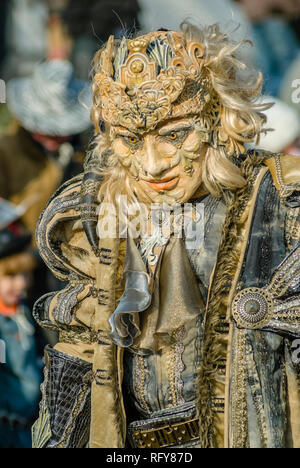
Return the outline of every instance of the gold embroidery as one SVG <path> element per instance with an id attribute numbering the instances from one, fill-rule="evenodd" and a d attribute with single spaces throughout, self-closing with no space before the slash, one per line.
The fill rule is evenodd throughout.
<path id="1" fill-rule="evenodd" d="M 234 329 L 234 335 L 233 351 L 234 355 L 232 360 L 233 362 L 233 370 L 232 385 L 235 390 L 233 398 L 234 398 L 234 404 L 232 404 L 232 426 L 234 429 L 231 435 L 231 448 L 249 448 L 248 431 L 247 404 L 246 381 L 245 361 L 246 341 L 246 329 Z"/>
<path id="2" fill-rule="evenodd" d="M 277 180 L 279 185 L 280 191 L 280 195 L 281 197 L 285 189 L 285 185 L 283 179 L 282 169 L 280 159 L 280 155 L 276 154 L 274 157 L 276 172 Z"/>
<path id="3" fill-rule="evenodd" d="M 136 365 L 137 363 L 138 367 L 139 365 L 138 372 L 139 379 L 137 387 L 139 398 L 139 400 L 142 405 L 143 409 L 150 413 L 150 410 L 145 398 L 145 393 L 144 389 L 145 385 L 145 368 L 144 357 L 142 356 L 138 356 Z"/>
<path id="4" fill-rule="evenodd" d="M 286 224 L 286 240 L 288 251 L 292 250 L 295 242 L 299 241 L 300 237 L 300 208 L 289 208 L 288 210 Z"/>
<path id="5" fill-rule="evenodd" d="M 284 296 L 284 295 L 293 282 L 296 281 L 299 275 L 300 261 L 300 253 L 298 247 L 293 253 L 289 255 L 282 264 L 276 271 L 273 276 L 271 281 L 265 289 L 275 298 L 277 299 Z"/>
<path id="6" fill-rule="evenodd" d="M 61 343 L 74 344 L 84 343 L 85 344 L 91 344 L 97 342 L 98 338 L 97 333 L 92 330 L 87 330 L 77 328 L 79 329 L 74 330 L 70 329 L 66 330 L 60 330 L 59 333 L 59 340 Z"/>
<path id="7" fill-rule="evenodd" d="M 170 387 L 172 402 L 172 406 L 177 406 L 177 397 L 175 385 L 175 372 L 176 348 L 176 344 L 172 344 L 170 347 L 167 365 Z"/>
<path id="8" fill-rule="evenodd" d="M 184 365 L 182 361 L 182 355 L 184 351 L 184 346 L 182 342 L 185 331 L 184 326 L 177 330 L 172 333 L 172 337 L 174 341 L 170 347 L 169 355 L 168 360 L 168 372 L 171 394 L 172 401 L 172 405 L 176 406 L 185 402 L 182 396 L 183 382 L 181 376 L 184 369 Z"/>
<path id="9" fill-rule="evenodd" d="M 81 195 L 84 196 L 88 195 L 95 196 L 98 194 L 98 187 L 93 180 L 88 180 L 84 182 L 81 187 Z"/>

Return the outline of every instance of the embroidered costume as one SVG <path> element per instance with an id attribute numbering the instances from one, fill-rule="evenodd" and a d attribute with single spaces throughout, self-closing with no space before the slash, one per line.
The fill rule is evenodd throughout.
<path id="1" fill-rule="evenodd" d="M 255 102 L 261 83 L 261 76 L 242 78 L 238 73 L 244 68 L 237 55 L 238 47 L 214 26 L 202 31 L 187 24 L 183 33 L 162 30 L 134 39 L 115 42 L 113 36 L 95 58 L 93 119 L 96 131 L 95 144 L 86 161 L 84 173 L 62 186 L 50 201 L 39 222 L 37 238 L 41 254 L 53 273 L 69 285 L 62 291 L 45 295 L 35 305 L 34 316 L 42 326 L 60 331 L 60 340 L 54 349 L 46 348 L 45 378 L 39 419 L 33 427 L 34 447 L 123 447 L 146 448 L 175 447 L 300 447 L 300 406 L 299 367 L 292 348 L 300 334 L 299 162 L 297 157 L 247 150 L 243 146 L 258 136 L 265 122 L 263 111 L 266 107 Z M 121 196 L 127 196 L 128 204 L 168 206 L 173 227 L 168 236 L 162 235 L 146 209 L 145 223 L 152 231 L 134 237 L 130 231 L 120 236 Z M 191 245 L 188 235 L 176 237 L 176 207 L 183 205 L 190 203 L 193 223 L 202 218 L 203 244 Z M 111 235 L 115 217 L 117 235 Z"/>

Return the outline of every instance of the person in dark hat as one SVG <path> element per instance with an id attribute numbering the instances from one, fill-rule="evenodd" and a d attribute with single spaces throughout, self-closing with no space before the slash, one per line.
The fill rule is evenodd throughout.
<path id="1" fill-rule="evenodd" d="M 17 218 L 3 227 L 3 222 L 8 210 L 14 211 L 12 206 L 0 199 L 0 210 L 2 229 L 0 226 L 0 339 L 2 352 L 0 362 L 0 448 L 29 448 L 31 443 L 30 432 L 30 426 L 38 408 L 38 400 L 40 395 L 41 369 L 42 363 L 37 351 L 35 329 L 25 299 L 32 280 L 32 273 L 35 267 L 34 258 L 29 251 L 31 240 L 31 235 Z M 16 211 L 14 219 L 19 215 Z"/>
<path id="2" fill-rule="evenodd" d="M 75 137 L 90 127 L 89 105 L 91 102 L 87 83 L 75 79 L 72 64 L 66 60 L 55 59 L 42 62 L 36 66 L 33 76 L 11 80 L 7 86 L 7 100 L 9 108 L 19 125 L 14 134 L 2 136 L 0 140 L 0 195 L 18 205 L 25 202 L 28 206 L 23 221 L 34 236 L 37 220 L 49 197 L 61 182 L 70 164 L 74 159 L 79 148 Z"/>

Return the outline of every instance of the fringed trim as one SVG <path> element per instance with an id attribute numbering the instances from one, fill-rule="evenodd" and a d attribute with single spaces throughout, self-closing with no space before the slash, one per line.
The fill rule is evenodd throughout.
<path id="1" fill-rule="evenodd" d="M 260 168 L 268 154 L 253 152 L 241 164 L 242 175 L 248 182 L 246 186 L 234 192 L 226 192 L 227 212 L 216 265 L 215 274 L 212 284 L 207 308 L 203 349 L 203 359 L 198 378 L 198 398 L 197 407 L 199 420 L 201 448 L 212 448 L 217 446 L 215 416 L 212 407 L 212 401 L 216 397 L 214 384 L 227 353 L 227 348 L 224 344 L 224 335 L 217 332 L 220 321 L 224 321 L 226 314 L 226 308 L 222 299 L 228 296 L 229 288 L 233 280 L 233 273 L 236 269 L 239 258 L 238 247 L 238 226 L 253 191 L 253 187 Z"/>

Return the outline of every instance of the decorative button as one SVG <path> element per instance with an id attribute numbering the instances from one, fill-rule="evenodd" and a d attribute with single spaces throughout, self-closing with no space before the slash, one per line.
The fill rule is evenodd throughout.
<path id="1" fill-rule="evenodd" d="M 134 74 L 138 74 L 144 71 L 144 65 L 142 61 L 140 60 L 136 60 L 134 61 L 133 61 L 130 67 L 130 69 Z"/>
<path id="2" fill-rule="evenodd" d="M 255 329 L 259 329 L 265 327 L 273 317 L 274 306 L 272 297 L 266 290 L 258 288 L 246 288 L 238 293 L 234 299 L 232 305 L 232 314 L 234 319 L 238 325 L 244 328 Z"/>
<path id="3" fill-rule="evenodd" d="M 258 313 L 260 309 L 260 305 L 258 301 L 253 300 L 249 300 L 245 305 L 245 309 L 248 314 L 253 315 L 257 314 Z"/>

